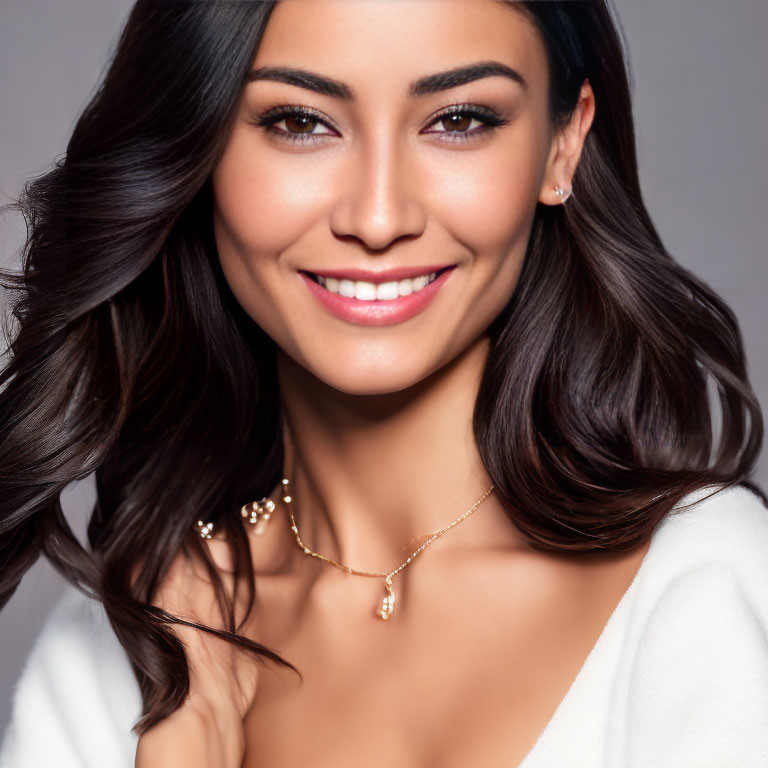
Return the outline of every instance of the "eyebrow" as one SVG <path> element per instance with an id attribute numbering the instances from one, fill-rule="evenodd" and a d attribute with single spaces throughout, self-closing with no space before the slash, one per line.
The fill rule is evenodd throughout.
<path id="1" fill-rule="evenodd" d="M 516 70 L 500 62 L 491 60 L 478 62 L 422 77 L 410 83 L 408 91 L 411 97 L 418 97 L 447 90 L 471 82 L 493 76 L 501 76 L 516 82 L 526 90 L 528 86 L 526 79 Z M 348 102 L 354 102 L 356 98 L 354 90 L 345 83 L 307 70 L 285 67 L 262 67 L 253 70 L 247 75 L 246 83 L 262 80 L 276 81 L 308 89 L 323 95 L 330 96 Z"/>

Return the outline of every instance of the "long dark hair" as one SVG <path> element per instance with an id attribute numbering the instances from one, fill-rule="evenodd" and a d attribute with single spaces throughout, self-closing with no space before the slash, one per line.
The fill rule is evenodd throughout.
<path id="1" fill-rule="evenodd" d="M 252 562 L 238 507 L 269 492 L 279 481 L 283 455 L 273 342 L 240 308 L 222 276 L 212 232 L 210 175 L 226 142 L 243 85 L 274 3 L 139 0 L 132 10 L 100 87 L 77 121 L 63 158 L 48 172 L 28 182 L 19 200 L 5 209 L 22 211 L 28 227 L 21 273 L 2 276 L 14 299 L 8 366 L 0 374 L 0 606 L 4 605 L 41 552 L 81 590 L 100 600 L 132 664 L 143 695 L 143 715 L 133 729 L 139 734 L 180 707 L 190 685 L 183 647 L 172 632 L 173 618 L 149 602 L 171 561 L 181 550 L 208 557 L 192 523 L 202 516 L 224 531 L 251 610 L 255 603 Z M 510 3 L 535 22 L 549 54 L 552 125 L 559 125 L 572 112 L 585 78 L 595 89 L 597 112 L 574 182 L 574 197 L 563 207 L 539 207 L 520 281 L 507 307 L 490 327 L 492 345 L 474 413 L 474 430 L 483 460 L 514 523 L 544 549 L 625 549 L 641 544 L 684 494 L 704 486 L 743 484 L 767 499 L 750 479 L 763 434 L 761 411 L 748 381 L 741 335 L 734 314 L 719 297 L 667 254 L 643 204 L 638 180 L 630 94 L 621 38 L 607 0 Z M 95 472 L 98 496 L 88 527 L 89 549 L 82 548 L 61 512 L 60 494 L 66 486 Z M 256 659 L 294 666 L 266 647 L 241 637 L 230 611 L 229 632 L 217 632 L 253 652 Z M 713 436 L 709 383 L 717 387 L 722 423 L 719 444 Z M 225 604 L 215 565 L 208 559 L 211 578 Z"/>

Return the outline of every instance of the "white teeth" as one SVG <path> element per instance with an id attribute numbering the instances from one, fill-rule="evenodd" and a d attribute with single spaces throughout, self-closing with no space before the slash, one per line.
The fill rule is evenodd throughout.
<path id="1" fill-rule="evenodd" d="M 377 286 L 376 291 L 376 300 L 393 300 L 399 297 L 399 283 L 395 281 L 395 282 L 382 283 Z"/>
<path id="2" fill-rule="evenodd" d="M 355 281 L 355 290 L 354 297 L 359 300 L 370 301 L 376 299 L 376 292 L 377 288 L 375 284 L 361 281 Z"/>
<path id="3" fill-rule="evenodd" d="M 365 281 L 356 281 L 317 276 L 318 282 L 329 291 L 347 297 L 363 301 L 384 300 L 393 300 L 421 290 L 437 278 L 437 272 L 415 278 L 378 284 Z"/>

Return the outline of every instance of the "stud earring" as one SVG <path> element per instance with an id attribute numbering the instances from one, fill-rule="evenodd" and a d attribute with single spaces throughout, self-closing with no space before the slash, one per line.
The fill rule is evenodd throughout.
<path id="1" fill-rule="evenodd" d="M 202 538 L 207 539 L 211 539 L 214 528 L 214 523 L 210 522 L 203 522 L 202 520 L 198 520 L 195 527 Z"/>
<path id="2" fill-rule="evenodd" d="M 254 531 L 257 536 L 263 534 L 275 508 L 275 502 L 265 496 L 258 502 L 250 502 L 244 505 L 241 509 L 241 516 L 247 519 L 250 524 L 254 526 Z"/>
<path id="3" fill-rule="evenodd" d="M 561 204 L 566 202 L 569 198 L 571 196 L 571 192 L 565 188 L 558 185 L 554 187 L 555 193 L 559 199 Z"/>

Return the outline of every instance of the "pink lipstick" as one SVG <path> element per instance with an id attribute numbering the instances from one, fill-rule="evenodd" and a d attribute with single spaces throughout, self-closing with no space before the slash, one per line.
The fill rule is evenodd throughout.
<path id="1" fill-rule="evenodd" d="M 405 267 L 379 271 L 355 269 L 326 270 L 315 272 L 300 269 L 300 274 L 308 289 L 331 314 L 340 319 L 357 324 L 382 326 L 400 323 L 415 316 L 427 308 L 449 278 L 456 264 L 418 267 Z"/>

